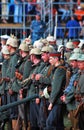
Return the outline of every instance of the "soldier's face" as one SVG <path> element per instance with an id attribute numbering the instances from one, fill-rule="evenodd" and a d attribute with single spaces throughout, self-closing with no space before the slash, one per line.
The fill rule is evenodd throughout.
<path id="1" fill-rule="evenodd" d="M 73 68 L 77 68 L 78 66 L 78 62 L 76 60 L 72 60 L 71 59 L 70 64 L 72 67 Z"/>
<path id="2" fill-rule="evenodd" d="M 9 54 L 3 54 L 4 59 L 8 59 L 9 58 Z"/>
<path id="3" fill-rule="evenodd" d="M 21 50 L 20 49 L 20 54 L 23 58 L 27 56 L 27 53 Z"/>
<path id="4" fill-rule="evenodd" d="M 78 67 L 80 70 L 84 70 L 84 61 L 78 61 Z"/>
<path id="5" fill-rule="evenodd" d="M 52 65 L 55 65 L 55 61 L 54 57 L 50 57 L 49 59 L 49 63 Z"/>
<path id="6" fill-rule="evenodd" d="M 10 53 L 11 50 L 11 46 L 9 45 L 7 45 L 7 48 Z"/>
<path id="7" fill-rule="evenodd" d="M 42 53 L 41 57 L 45 63 L 46 62 L 49 61 L 49 54 L 47 53 Z"/>
<path id="8" fill-rule="evenodd" d="M 35 55 L 31 54 L 33 55 L 30 55 L 30 59 L 34 64 Z"/>

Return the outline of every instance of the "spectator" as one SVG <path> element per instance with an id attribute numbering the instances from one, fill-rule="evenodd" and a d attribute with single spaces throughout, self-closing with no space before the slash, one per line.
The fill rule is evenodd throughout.
<path id="1" fill-rule="evenodd" d="M 2 16 L 1 17 L 2 23 L 7 23 L 8 17 L 8 0 L 1 0 L 2 4 L 1 7 L 2 5 L 1 10 L 1 14 Z"/>
<path id="2" fill-rule="evenodd" d="M 71 16 L 71 18 L 66 24 L 66 28 L 68 33 L 67 34 L 68 39 L 74 39 L 75 37 L 75 39 L 79 37 L 79 35 L 80 31 L 81 31 L 79 22 L 76 20 L 75 16 Z"/>
<path id="3" fill-rule="evenodd" d="M 77 20 L 80 21 L 83 19 L 84 13 L 84 8 L 80 7 L 82 6 L 77 6 L 79 7 L 75 10 L 74 14 L 77 16 Z"/>
<path id="4" fill-rule="evenodd" d="M 15 0 L 15 2 L 14 0 L 15 4 L 14 17 L 14 23 L 22 23 L 22 2 L 24 2 L 24 0 Z"/>
<path id="5" fill-rule="evenodd" d="M 34 43 L 34 41 L 38 40 L 43 37 L 44 32 L 46 28 L 44 27 L 46 27 L 45 23 L 41 20 L 41 16 L 38 12 L 38 14 L 36 14 L 36 19 L 32 21 L 31 25 L 30 29 L 31 27 L 31 35 L 32 43 Z"/>
<path id="6" fill-rule="evenodd" d="M 26 15 L 27 23 L 30 23 L 32 19 L 32 15 L 34 15 L 36 11 L 35 12 L 35 7 L 36 5 L 34 0 L 34 2 L 32 1 L 31 3 L 31 0 L 26 0 L 27 2 L 26 7 L 26 11 L 25 9 L 26 13 L 27 17 Z"/>

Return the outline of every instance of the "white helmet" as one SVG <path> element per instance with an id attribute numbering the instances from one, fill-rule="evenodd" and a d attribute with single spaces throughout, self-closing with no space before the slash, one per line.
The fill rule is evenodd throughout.
<path id="1" fill-rule="evenodd" d="M 33 45 L 34 48 L 38 48 L 40 49 L 45 45 L 40 41 L 42 40 L 36 40 Z"/>
<path id="2" fill-rule="evenodd" d="M 73 49 L 74 49 L 73 43 L 70 41 L 66 43 L 66 48 Z"/>
<path id="3" fill-rule="evenodd" d="M 38 48 L 33 48 L 32 50 L 31 48 L 30 55 L 34 54 L 37 55 L 41 55 L 41 50 Z"/>
<path id="4" fill-rule="evenodd" d="M 48 42 L 55 42 L 57 40 L 53 37 L 55 36 L 52 36 L 49 34 L 46 39 L 47 39 Z"/>
<path id="5" fill-rule="evenodd" d="M 47 90 L 47 86 L 43 91 L 43 95 L 46 99 L 50 99 L 48 98 L 50 97 Z"/>
<path id="6" fill-rule="evenodd" d="M 6 45 L 4 45 L 1 52 L 4 54 L 10 54 L 8 50 Z"/>
<path id="7" fill-rule="evenodd" d="M 8 37 L 8 41 L 7 39 L 6 45 L 9 45 L 16 48 L 18 47 L 18 40 L 13 34 L 9 39 Z"/>
<path id="8" fill-rule="evenodd" d="M 27 52 L 29 52 L 29 50 L 30 50 L 28 45 L 24 42 L 22 42 L 19 47 L 20 50 Z"/>

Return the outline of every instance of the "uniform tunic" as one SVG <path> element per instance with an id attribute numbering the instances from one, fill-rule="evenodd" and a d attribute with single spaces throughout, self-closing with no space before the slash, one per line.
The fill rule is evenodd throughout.
<path id="1" fill-rule="evenodd" d="M 50 96 L 50 103 L 54 104 L 53 105 L 53 107 L 49 114 L 47 119 L 46 122 L 46 126 L 45 130 L 64 130 L 63 119 L 62 107 L 62 103 L 60 99 L 60 98 L 63 94 L 63 90 L 65 85 L 66 79 L 66 70 L 64 68 L 60 67 L 62 65 L 58 65 L 60 66 L 56 67 L 54 73 L 51 84 L 52 88 Z"/>

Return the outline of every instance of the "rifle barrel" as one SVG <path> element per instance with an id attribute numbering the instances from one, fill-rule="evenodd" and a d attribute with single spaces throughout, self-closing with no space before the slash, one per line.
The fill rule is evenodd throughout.
<path id="1" fill-rule="evenodd" d="M 31 100 L 36 98 L 39 97 L 36 93 L 35 95 L 31 96 L 29 96 L 21 100 L 13 102 L 14 103 L 10 103 L 6 105 L 1 106 L 0 108 L 0 112 L 4 111 L 15 106 L 19 105 Z"/>

